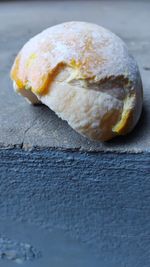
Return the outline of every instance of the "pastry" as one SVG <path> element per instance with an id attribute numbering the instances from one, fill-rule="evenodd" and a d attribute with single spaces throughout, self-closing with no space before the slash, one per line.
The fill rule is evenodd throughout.
<path id="1" fill-rule="evenodd" d="M 73 129 L 82 135 L 95 140 L 106 141 L 118 135 L 122 135 L 126 134 L 132 130 L 136 124 L 141 114 L 143 94 L 141 78 L 136 62 L 130 54 L 125 44 L 118 36 L 104 28 L 94 24 L 83 22 L 67 22 L 48 28 L 28 41 L 23 47 L 17 56 L 11 70 L 11 79 L 13 80 L 14 88 L 17 92 L 21 94 L 34 104 L 40 102 L 46 105 L 58 115 L 61 119 L 66 120 Z"/>

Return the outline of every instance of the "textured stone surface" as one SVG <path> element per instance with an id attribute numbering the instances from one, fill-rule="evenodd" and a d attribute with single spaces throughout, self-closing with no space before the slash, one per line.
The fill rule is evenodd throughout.
<path id="1" fill-rule="evenodd" d="M 41 226 L 46 229 L 53 232 L 55 228 L 59 229 L 60 235 L 56 236 L 56 246 L 58 246 L 58 257 L 55 250 L 55 257 L 59 259 L 60 253 L 58 243 L 61 238 L 63 245 L 65 233 L 68 237 L 68 243 L 64 243 L 64 254 L 68 249 L 68 254 L 63 261 L 64 265 L 56 265 L 56 267 L 65 266 L 71 267 L 75 265 L 67 265 L 70 255 L 69 249 L 71 244 L 73 253 L 72 259 L 72 263 L 76 262 L 76 255 L 75 257 L 76 246 L 80 247 L 81 253 L 78 264 L 82 266 L 81 262 L 85 260 L 85 254 L 89 258 L 87 267 L 91 266 L 90 259 L 98 260 L 98 265 L 93 261 L 93 267 L 97 267 L 101 266 L 106 267 L 134 267 L 149 267 L 150 263 L 150 225 L 149 221 L 150 208 L 149 204 L 150 200 L 150 181 L 149 177 L 150 169 L 150 156 L 148 153 L 144 154 L 136 154 L 93 153 L 87 153 L 50 150 L 35 151 L 27 151 L 23 153 L 21 149 L 0 150 L 0 165 L 1 175 L 0 198 L 0 210 L 1 218 L 9 219 L 8 222 L 11 230 L 11 220 L 16 222 L 17 227 L 18 221 L 24 222 L 27 229 L 30 224 L 36 225 L 35 231 L 31 232 L 31 236 L 36 235 L 36 227 Z M 47 250 L 47 246 L 39 247 L 30 241 L 30 244 L 42 251 Z M 25 243 L 28 243 L 25 234 L 20 234 L 19 238 Z M 53 239 L 48 241 L 51 248 L 53 246 Z M 6 236 L 12 239 L 9 235 L 8 227 L 6 230 Z M 18 227 L 14 230 L 18 239 Z M 72 239 L 74 243 L 69 243 Z"/>
<path id="2" fill-rule="evenodd" d="M 150 126 L 149 122 L 150 118 L 150 64 L 149 60 L 150 56 L 150 35 L 149 26 L 150 20 L 149 16 L 150 2 L 146 1 L 129 1 L 82 1 L 67 1 L 43 2 L 34 2 L 0 3 L 0 34 L 1 38 L 0 45 L 0 71 L 1 79 L 0 102 L 0 142 L 1 146 L 9 146 L 18 144 L 25 147 L 28 146 L 69 148 L 87 150 L 100 150 L 132 151 L 150 151 Z M 125 137 L 116 139 L 106 144 L 91 142 L 75 133 L 66 123 L 57 118 L 55 114 L 47 108 L 43 106 L 34 107 L 30 106 L 20 97 L 14 94 L 11 83 L 9 79 L 9 72 L 15 56 L 24 43 L 31 37 L 47 27 L 68 20 L 82 20 L 94 22 L 108 28 L 120 36 L 126 43 L 138 62 L 142 76 L 144 88 L 144 107 L 142 116 L 140 122 L 132 133 Z M 136 12 L 136 16 L 132 15 Z"/>
<path id="3" fill-rule="evenodd" d="M 42 229 L 37 226 L 33 226 L 26 223 L 14 222 L 7 218 L 7 220 L 0 220 L 0 232 L 4 236 L 0 240 L 0 257 L 2 251 L 2 260 L 0 260 L 0 266 L 5 267 L 15 267 L 19 266 L 28 267 L 47 267 L 51 266 L 56 267 L 77 267 L 75 266 L 84 267 L 98 267 L 98 260 L 93 257 L 91 252 L 86 244 L 82 244 L 74 240 L 67 235 L 64 230 L 57 229 L 56 227 L 51 231 L 46 231 Z M 9 239 L 7 238 L 9 235 Z"/>

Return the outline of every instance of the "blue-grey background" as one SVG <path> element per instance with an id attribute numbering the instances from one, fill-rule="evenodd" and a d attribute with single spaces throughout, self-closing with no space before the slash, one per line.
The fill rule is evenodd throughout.
<path id="1" fill-rule="evenodd" d="M 150 267 L 150 172 L 150 104 L 150 33 L 149 29 L 150 21 L 150 1 L 114 1 L 48 1 L 0 2 L 0 9 L 0 150 L 0 267 L 16 267 L 21 263 L 23 267 L 50 267 L 72 267 L 76 266 L 87 267 Z M 57 118 L 54 113 L 44 106 L 31 106 L 13 92 L 12 84 L 9 78 L 9 72 L 14 59 L 19 50 L 28 39 L 47 27 L 67 20 L 83 20 L 97 23 L 108 28 L 120 36 L 127 44 L 138 63 L 142 77 L 144 90 L 144 97 L 143 112 L 140 120 L 134 131 L 126 137 L 118 138 L 105 144 L 89 141 L 76 133 L 64 122 Z"/>

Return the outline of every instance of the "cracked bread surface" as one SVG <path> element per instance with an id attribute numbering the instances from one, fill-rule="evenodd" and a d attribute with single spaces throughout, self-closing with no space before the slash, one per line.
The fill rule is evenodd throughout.
<path id="1" fill-rule="evenodd" d="M 117 135 L 122 135 L 128 133 L 133 129 L 139 118 L 142 107 L 142 85 L 138 68 L 136 63 L 122 40 L 111 32 L 97 25 L 84 22 L 68 22 L 51 27 L 29 40 L 21 50 L 17 56 L 11 71 L 11 77 L 14 82 L 14 87 L 19 93 L 28 98 L 30 102 L 34 103 L 41 102 L 46 105 L 55 112 L 58 116 L 67 121 L 70 126 L 79 133 L 92 139 L 104 141 L 108 140 Z"/>

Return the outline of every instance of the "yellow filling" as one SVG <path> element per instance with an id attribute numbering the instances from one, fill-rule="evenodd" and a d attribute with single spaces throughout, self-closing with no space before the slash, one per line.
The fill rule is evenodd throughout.
<path id="1" fill-rule="evenodd" d="M 135 95 L 131 95 L 133 96 L 127 96 L 125 100 L 124 101 L 123 111 L 121 117 L 120 121 L 112 128 L 112 131 L 117 133 L 120 134 L 124 134 L 128 127 L 128 125 L 132 117 L 133 109 L 133 104 L 135 99 Z"/>
<path id="2" fill-rule="evenodd" d="M 20 89 L 23 88 L 23 84 L 21 80 L 20 78 L 19 80 L 18 74 L 19 70 L 20 56 L 19 54 L 16 58 L 15 62 L 11 71 L 11 75 L 12 81 L 13 79 L 16 83 L 19 89 L 20 87 Z"/>
<path id="3" fill-rule="evenodd" d="M 37 58 L 37 54 L 33 53 L 32 53 L 28 59 L 26 63 L 26 66 L 27 68 L 31 66 L 33 62 L 33 60 Z"/>

